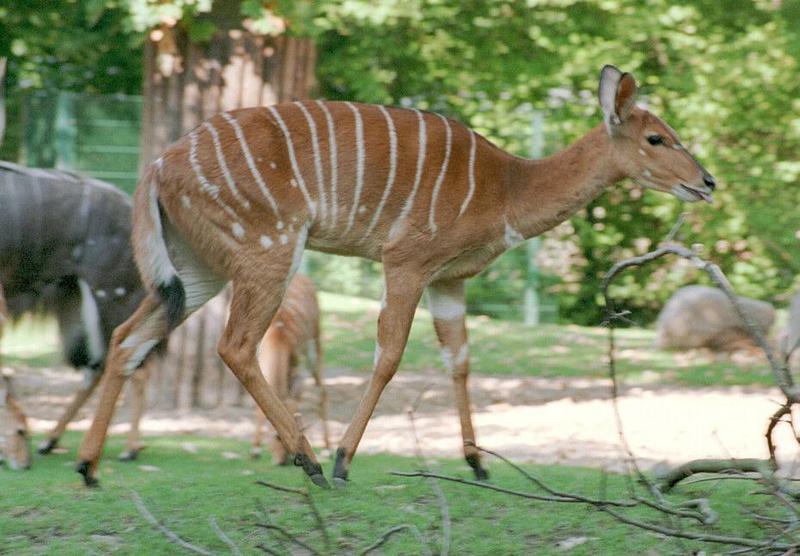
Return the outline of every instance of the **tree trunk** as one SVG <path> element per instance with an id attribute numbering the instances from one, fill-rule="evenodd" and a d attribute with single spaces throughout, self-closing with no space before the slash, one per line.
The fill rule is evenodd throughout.
<path id="1" fill-rule="evenodd" d="M 216 113 L 243 107 L 265 105 L 309 97 L 315 84 L 316 49 L 311 39 L 281 36 L 269 37 L 255 35 L 240 27 L 237 2 L 218 2 L 208 18 L 217 24 L 217 31 L 208 43 L 193 43 L 180 27 L 161 27 L 150 32 L 144 51 L 144 102 L 142 115 L 141 166 L 151 162 L 172 142 Z M 166 407 L 184 408 L 234 404 L 243 399 L 240 385 L 218 357 L 216 347 L 224 325 L 230 295 L 227 289 L 191 317 L 171 336 L 168 352 L 160 369 L 151 381 L 151 399 Z"/>

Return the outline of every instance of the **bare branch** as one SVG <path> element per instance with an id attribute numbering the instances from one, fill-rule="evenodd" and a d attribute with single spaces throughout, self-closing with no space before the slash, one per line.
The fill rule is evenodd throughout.
<path id="1" fill-rule="evenodd" d="M 412 524 L 401 524 L 390 529 L 385 532 L 380 539 L 359 552 L 359 556 L 364 556 L 376 550 L 385 544 L 390 538 L 394 534 L 407 530 L 412 532 L 422 547 L 424 556 L 431 555 L 418 528 Z"/>
<path id="2" fill-rule="evenodd" d="M 147 508 L 139 494 L 133 490 L 131 494 L 134 504 L 139 512 L 150 524 L 156 528 L 172 542 L 189 551 L 207 556 L 213 556 L 213 553 L 186 541 L 182 539 L 176 534 L 160 523 Z"/>
<path id="3" fill-rule="evenodd" d="M 257 526 L 264 529 L 277 532 L 287 540 L 303 548 L 312 554 L 317 555 L 322 554 L 315 549 L 301 540 L 298 536 L 293 535 L 280 526 L 271 524 L 257 523 Z"/>
<path id="4" fill-rule="evenodd" d="M 756 459 L 699 459 L 691 461 L 672 469 L 661 478 L 659 482 L 662 490 L 668 492 L 679 482 L 695 474 L 702 473 L 712 473 L 755 472 L 763 476 L 766 471 L 771 474 L 770 463 L 768 460 Z"/>
<path id="5" fill-rule="evenodd" d="M 214 516 L 209 516 L 209 522 L 212 529 L 221 541 L 227 545 L 231 551 L 235 556 L 241 556 L 242 554 L 240 550 L 236 544 L 225 534 L 219 526 Z"/>
<path id="6" fill-rule="evenodd" d="M 331 542 L 329 534 L 323 518 L 313 499 L 308 489 L 300 489 L 276 484 L 261 480 L 257 480 L 255 483 L 281 492 L 293 494 L 300 496 L 310 508 L 315 520 L 318 531 L 320 531 L 327 553 L 331 553 Z"/>

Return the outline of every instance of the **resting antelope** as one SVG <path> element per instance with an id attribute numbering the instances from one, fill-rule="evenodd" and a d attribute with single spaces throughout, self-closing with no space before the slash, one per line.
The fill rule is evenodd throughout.
<path id="1" fill-rule="evenodd" d="M 89 397 L 100 379 L 112 330 L 129 317 L 144 295 L 130 246 L 131 202 L 128 197 L 107 183 L 60 171 L 29 168 L 0 161 L 0 284 L 5 291 L 9 314 L 13 320 L 26 313 L 46 312 L 54 314 L 58 322 L 65 361 L 75 368 L 85 370 L 85 381 L 39 451 L 47 454 L 56 446 L 66 427 Z M 138 424 L 143 408 L 144 372 L 135 381 L 132 427 L 124 457 L 135 457 L 139 449 Z"/>
<path id="2" fill-rule="evenodd" d="M 298 267 L 304 248 L 382 261 L 386 288 L 379 316 L 373 375 L 337 450 L 333 476 L 338 483 L 347 479 L 348 467 L 381 394 L 399 365 L 417 304 L 426 288 L 435 329 L 454 382 L 465 457 L 479 479 L 487 477 L 476 446 L 467 390 L 468 354 L 465 322 L 464 279 L 477 274 L 504 251 L 557 225 L 603 192 L 606 187 L 628 177 L 649 188 L 671 193 L 684 201 L 708 200 L 716 182 L 682 145 L 671 127 L 634 103 L 637 89 L 633 76 L 606 65 L 600 75 L 599 98 L 605 121 L 565 150 L 543 160 L 527 160 L 509 155 L 466 127 L 443 116 L 416 110 L 342 102 L 299 102 L 227 112 L 213 117 L 172 145 L 145 170 L 135 193 L 133 242 L 136 258 L 149 293 L 132 318 L 115 331 L 100 405 L 80 450 L 78 469 L 92 485 L 114 404 L 125 379 L 170 330 L 232 280 L 233 294 L 230 316 L 219 344 L 219 354 L 264 411 L 287 450 L 317 485 L 328 486 L 319 463 L 289 410 L 259 371 L 257 348 L 279 305 L 287 282 Z"/>
<path id="3" fill-rule="evenodd" d="M 300 380 L 297 367 L 300 356 L 305 350 L 306 360 L 316 384 L 320 391 L 318 414 L 321 422 L 325 447 L 330 448 L 326 412 L 327 397 L 322 377 L 322 354 L 320 338 L 320 314 L 315 287 L 309 278 L 301 274 L 296 274 L 289 283 L 282 302 L 261 342 L 259 352 L 259 365 L 268 382 L 293 415 L 297 414 L 301 391 Z M 256 408 L 257 420 L 253 443 L 252 456 L 257 457 L 261 454 L 262 433 L 265 417 L 260 409 Z M 273 462 L 282 465 L 289 463 L 289 455 L 276 434 L 271 443 Z"/>

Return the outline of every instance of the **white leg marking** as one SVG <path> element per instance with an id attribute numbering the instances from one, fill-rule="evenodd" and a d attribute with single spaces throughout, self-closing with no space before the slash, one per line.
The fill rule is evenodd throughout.
<path id="1" fill-rule="evenodd" d="M 463 298 L 458 296 L 452 296 L 430 288 L 428 292 L 429 311 L 434 319 L 445 320 L 451 320 L 458 319 L 464 316 L 466 310 Z"/>
<path id="2" fill-rule="evenodd" d="M 435 221 L 435 212 L 439 191 L 448 167 L 451 152 L 452 136 L 452 132 L 448 119 L 438 113 L 437 116 L 445 123 L 446 135 L 445 154 L 441 169 L 434 184 L 429 211 L 429 226 L 432 232 L 436 234 L 437 228 Z"/>
<path id="3" fill-rule="evenodd" d="M 347 102 L 345 103 L 354 114 L 355 122 L 357 157 L 357 164 L 356 183 L 352 208 L 348 220 L 348 224 L 344 233 L 348 233 L 354 224 L 356 212 L 358 207 L 363 186 L 364 168 L 365 153 L 364 150 L 364 143 L 363 124 L 360 112 L 352 103 Z"/>
<path id="4" fill-rule="evenodd" d="M 189 158 L 196 177 L 200 184 L 203 191 L 209 194 L 230 217 L 236 220 L 238 217 L 234 211 L 219 197 L 220 187 L 209 182 L 204 174 L 201 166 L 197 157 L 197 152 L 198 138 L 195 130 L 190 135 L 190 147 Z"/>
<path id="5" fill-rule="evenodd" d="M 250 203 L 242 196 L 235 183 L 227 165 L 221 145 L 218 132 L 210 122 L 206 121 L 203 125 L 211 135 L 218 163 L 223 173 L 224 178 L 230 189 L 235 199 L 247 209 L 250 209 Z"/>
<path id="6" fill-rule="evenodd" d="M 250 150 L 238 121 L 227 112 L 223 112 L 221 115 L 232 127 L 239 142 L 247 164 L 259 188 L 270 204 L 277 218 L 279 216 L 278 205 L 266 185 L 260 173 L 256 167 Z"/>
<path id="7" fill-rule="evenodd" d="M 387 199 L 391 191 L 396 177 L 397 157 L 397 135 L 393 120 L 391 116 L 384 106 L 378 106 L 385 119 L 387 124 L 389 139 L 390 159 L 389 174 L 385 188 L 373 218 L 365 234 L 365 237 L 369 235 L 376 226 Z"/>
<path id="8" fill-rule="evenodd" d="M 382 349 L 380 345 L 381 344 L 376 343 L 374 354 L 373 369 L 377 368 L 377 365 L 380 359 L 382 353 Z"/>
<path id="9" fill-rule="evenodd" d="M 294 176 L 300 188 L 306 203 L 312 216 L 316 218 L 316 208 L 315 204 L 310 197 L 304 180 L 300 172 L 296 157 L 295 151 L 290 132 L 286 124 L 274 106 L 268 106 L 267 108 L 271 113 L 279 126 L 285 139 Z"/>
<path id="10" fill-rule="evenodd" d="M 78 279 L 78 283 L 81 297 L 81 319 L 86 335 L 87 343 L 87 347 L 92 364 L 100 363 L 105 353 L 105 348 L 102 333 L 100 327 L 100 318 L 99 313 L 95 299 L 88 284 L 83 280 Z"/>
<path id="11" fill-rule="evenodd" d="M 470 203 L 474 193 L 476 185 L 475 178 L 475 166 L 476 144 L 475 132 L 469 129 L 470 137 L 470 150 L 468 166 L 469 188 L 466 196 L 459 211 L 459 216 L 464 213 L 469 204 Z"/>
<path id="12" fill-rule="evenodd" d="M 418 189 L 420 184 L 426 156 L 427 145 L 426 144 L 427 137 L 425 120 L 422 112 L 416 109 L 411 109 L 417 114 L 418 120 L 419 136 L 419 144 L 416 171 L 414 184 L 399 217 L 393 225 L 393 228 L 401 222 L 406 219 L 411 210 Z"/>
<path id="13" fill-rule="evenodd" d="M 518 231 L 511 226 L 506 220 L 505 223 L 504 241 L 508 249 L 509 248 L 512 248 L 519 244 L 525 240 L 524 236 Z"/>
<path id="14" fill-rule="evenodd" d="M 449 373 L 452 373 L 454 369 L 454 358 L 452 353 L 449 348 L 445 347 L 440 350 L 443 363 L 446 369 Z"/>
<path id="15" fill-rule="evenodd" d="M 337 144 L 334 123 L 332 116 L 327 107 L 321 100 L 316 100 L 317 103 L 323 111 L 325 115 L 328 128 L 328 138 L 330 154 L 331 178 L 331 214 L 332 224 L 335 226 L 337 222 L 337 184 L 338 172 L 337 149 Z"/>
<path id="16" fill-rule="evenodd" d="M 320 208 L 321 219 L 323 226 L 327 218 L 327 198 L 323 184 L 323 175 L 320 152 L 317 130 L 316 124 L 307 108 L 300 102 L 294 102 L 303 113 L 308 124 L 312 140 L 313 157 L 317 179 L 318 201 Z"/>
<path id="17" fill-rule="evenodd" d="M 135 371 L 142 363 L 151 350 L 158 344 L 158 340 L 150 339 L 152 340 L 147 340 L 137 346 L 128 360 L 125 365 L 125 373 L 129 375 Z"/>

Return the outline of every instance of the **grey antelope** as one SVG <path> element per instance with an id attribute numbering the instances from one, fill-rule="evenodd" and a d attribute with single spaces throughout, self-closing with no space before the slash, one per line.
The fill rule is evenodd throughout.
<path id="1" fill-rule="evenodd" d="M 288 280 L 298 267 L 304 248 L 382 261 L 386 288 L 378 320 L 373 375 L 336 453 L 333 477 L 339 482 L 347 479 L 348 467 L 381 394 L 399 365 L 417 303 L 426 287 L 436 332 L 454 380 L 465 457 L 479 479 L 486 477 L 475 442 L 467 390 L 468 358 L 463 280 L 476 274 L 504 251 L 561 223 L 615 182 L 629 177 L 646 187 L 670 193 L 686 201 L 708 200 L 716 183 L 683 146 L 672 129 L 649 111 L 635 106 L 635 78 L 608 65 L 600 73 L 599 98 L 605 121 L 567 149 L 543 160 L 525 160 L 506 153 L 466 127 L 443 116 L 416 110 L 342 102 L 298 102 L 226 112 L 213 117 L 172 145 L 144 171 L 135 195 L 133 240 L 136 259 L 149 293 L 132 318 L 114 332 L 100 406 L 80 449 L 78 470 L 89 485 L 96 481 L 96 470 L 114 404 L 126 377 L 174 326 L 216 294 L 227 281 L 234 283 L 230 316 L 219 344 L 220 355 L 263 410 L 288 451 L 317 485 L 328 486 L 310 445 L 284 403 L 259 371 L 257 348 L 278 307 Z"/>
<path id="2" fill-rule="evenodd" d="M 289 283 L 280 306 L 260 344 L 258 354 L 260 367 L 268 382 L 292 414 L 296 416 L 301 393 L 301 384 L 298 369 L 299 357 L 305 352 L 307 365 L 319 390 L 318 414 L 321 422 L 325 447 L 330 448 L 327 421 L 327 396 L 322 376 L 322 353 L 320 337 L 320 313 L 316 290 L 312 281 L 306 275 L 296 274 Z M 260 409 L 256 408 L 257 420 L 253 443 L 252 456 L 257 457 L 261 454 L 262 433 L 265 417 Z M 289 455 L 276 434 L 271 444 L 273 462 L 282 465 L 289 464 Z"/>
<path id="3" fill-rule="evenodd" d="M 62 171 L 29 168 L 0 161 L 0 285 L 4 290 L 10 318 L 15 319 L 26 313 L 44 312 L 54 314 L 58 322 L 64 360 L 75 368 L 85 370 L 85 382 L 40 448 L 40 453 L 48 453 L 56 446 L 66 427 L 89 397 L 100 380 L 112 331 L 131 315 L 144 296 L 130 244 L 131 200 L 109 184 Z M 143 411 L 144 371 L 134 382 L 134 404 L 131 431 L 124 457 L 135 457 L 139 449 L 138 421 Z"/>

